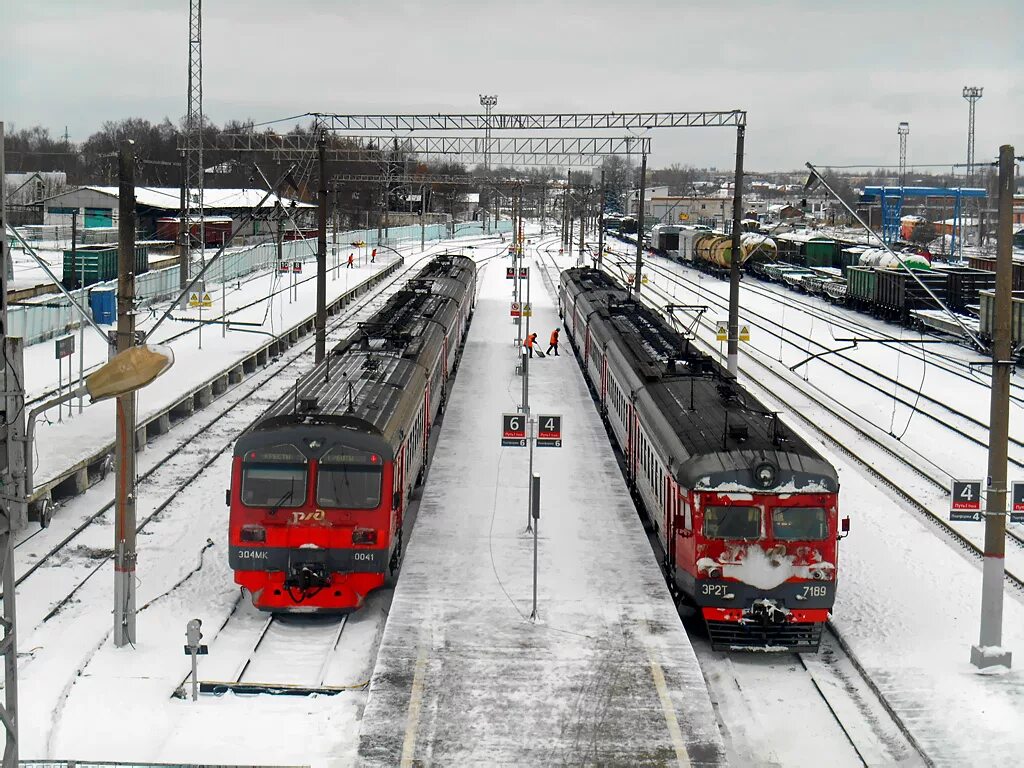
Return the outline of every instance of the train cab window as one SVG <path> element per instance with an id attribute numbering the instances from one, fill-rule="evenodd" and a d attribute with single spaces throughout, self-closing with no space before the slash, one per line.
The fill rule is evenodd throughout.
<path id="1" fill-rule="evenodd" d="M 242 468 L 241 499 L 246 506 L 275 508 L 300 506 L 305 503 L 306 495 L 307 468 L 304 456 L 293 445 L 279 445 L 248 452 L 243 458 Z"/>
<path id="2" fill-rule="evenodd" d="M 771 510 L 772 528 L 775 539 L 786 540 L 813 541 L 825 540 L 828 536 L 827 516 L 825 509 L 818 507 L 778 507 Z"/>
<path id="3" fill-rule="evenodd" d="M 712 505 L 704 508 L 703 534 L 706 538 L 715 539 L 758 539 L 761 535 L 761 507 L 741 506 L 720 506 Z"/>
<path id="4" fill-rule="evenodd" d="M 381 499 L 383 460 L 379 454 L 346 447 L 335 447 L 320 457 L 317 487 L 317 502 L 319 506 L 340 509 L 374 509 L 380 505 Z"/>

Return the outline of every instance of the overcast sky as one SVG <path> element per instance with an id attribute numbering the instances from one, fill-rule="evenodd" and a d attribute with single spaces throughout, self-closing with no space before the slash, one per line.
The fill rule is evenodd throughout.
<path id="1" fill-rule="evenodd" d="M 908 163 L 953 163 L 965 159 L 968 107 L 960 92 L 965 84 L 985 87 L 977 109 L 977 159 L 995 157 L 1002 142 L 1024 149 L 1024 0 L 764 0 L 668 1 L 544 0 L 393 2 L 380 0 L 208 0 L 203 3 L 204 113 L 218 125 L 228 119 L 270 120 L 313 111 L 351 113 L 478 112 L 480 93 L 497 94 L 502 112 L 702 111 L 739 108 L 748 111 L 746 166 L 753 170 L 799 168 L 806 160 L 822 164 L 895 164 L 898 160 L 897 123 L 909 121 Z M 186 111 L 188 0 L 0 0 L 0 118 L 15 128 L 40 124 L 81 141 L 107 121 L 131 116 L 178 121 Z M 652 164 L 732 165 L 735 132 L 721 128 L 654 131 Z"/>

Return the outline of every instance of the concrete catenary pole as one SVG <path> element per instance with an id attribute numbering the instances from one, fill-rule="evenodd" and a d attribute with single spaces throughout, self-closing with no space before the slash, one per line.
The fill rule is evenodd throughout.
<path id="1" fill-rule="evenodd" d="M 1000 149 L 999 163 L 998 216 L 995 302 L 995 313 L 993 326 L 992 369 L 988 474 L 990 484 L 987 489 L 981 620 L 979 643 L 971 648 L 971 663 L 978 668 L 1000 665 L 1010 668 L 1011 652 L 1001 647 L 1004 585 L 1009 408 L 1010 385 L 1013 368 L 1011 332 L 1012 213 L 1014 190 L 1014 147 L 1005 144 Z"/>
<path id="2" fill-rule="evenodd" d="M 115 434 L 115 493 L 114 572 L 114 646 L 121 647 L 136 642 L 135 590 L 136 550 L 136 516 L 135 393 L 117 396 Z M 135 327 L 134 303 L 135 299 L 134 269 L 135 231 L 134 157 L 133 142 L 129 140 L 121 144 L 119 156 L 119 243 L 118 247 L 117 352 L 122 352 L 134 345 Z"/>
<path id="3" fill-rule="evenodd" d="M 327 268 L 326 264 L 328 205 L 326 167 L 326 132 L 321 132 L 318 145 L 319 165 L 318 210 L 317 282 L 317 298 L 315 322 L 315 363 L 321 362 L 326 354 L 326 286 Z"/>
<path id="4" fill-rule="evenodd" d="M 635 267 L 633 285 L 634 297 L 639 300 L 642 279 L 643 257 L 645 198 L 646 190 L 645 183 L 647 159 L 647 155 L 643 152 L 642 157 L 639 184 L 639 192 L 637 218 L 637 238 Z"/>
<path id="5" fill-rule="evenodd" d="M 569 243 L 568 239 L 569 235 L 570 208 L 569 203 L 572 186 L 572 171 L 567 171 L 567 184 L 563 195 L 562 228 L 562 242 L 563 246 L 567 251 L 569 248 Z"/>
<path id="6" fill-rule="evenodd" d="M 739 311 L 739 296 L 741 249 L 741 233 L 743 166 L 745 125 L 738 125 L 737 130 L 732 226 L 732 238 L 730 266 L 727 366 L 728 370 L 734 377 L 738 375 Z"/>
<path id="7" fill-rule="evenodd" d="M 18 724 L 18 688 L 16 598 L 13 540 L 13 531 L 24 523 L 26 504 L 31 489 L 25 489 L 24 447 L 18 446 L 17 441 L 24 438 L 24 393 L 20 385 L 24 378 L 20 339 L 7 337 L 8 258 L 6 204 L 4 184 L 4 123 L 0 120 L 0 354 L 3 358 L 2 384 L 6 394 L 0 401 L 4 412 L 0 461 L 0 480 L 7 489 L 7 498 L 0 501 L 0 583 L 3 589 L 0 648 L 4 658 L 4 701 L 0 709 L 0 720 L 5 732 L 2 768 L 17 768 L 19 759 Z"/>
<path id="8" fill-rule="evenodd" d="M 546 234 L 546 200 L 547 178 L 545 178 L 541 186 L 540 209 L 540 235 L 543 236 Z"/>
<path id="9" fill-rule="evenodd" d="M 602 169 L 600 177 L 600 189 L 598 219 L 598 252 L 596 262 L 596 268 L 601 269 L 603 262 L 604 238 L 604 220 L 605 198 L 606 193 L 605 188 L 605 171 Z"/>

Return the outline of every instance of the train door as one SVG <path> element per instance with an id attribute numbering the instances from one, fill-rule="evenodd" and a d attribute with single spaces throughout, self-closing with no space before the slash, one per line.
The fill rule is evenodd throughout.
<path id="1" fill-rule="evenodd" d="M 605 412 L 608 410 L 607 400 L 608 382 L 608 370 L 607 353 L 601 358 L 600 373 L 600 400 Z"/>
<path id="2" fill-rule="evenodd" d="M 627 447 L 626 453 L 627 479 L 634 484 L 637 472 L 637 462 L 639 430 L 639 425 L 635 416 L 635 412 L 632 397 L 626 403 Z"/>

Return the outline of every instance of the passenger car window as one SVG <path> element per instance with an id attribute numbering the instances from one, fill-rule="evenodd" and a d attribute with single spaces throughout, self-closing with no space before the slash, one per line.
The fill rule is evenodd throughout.
<path id="1" fill-rule="evenodd" d="M 721 506 L 713 505 L 704 507 L 703 534 L 706 538 L 721 539 L 756 539 L 761 537 L 761 507 L 745 506 Z"/>
<path id="2" fill-rule="evenodd" d="M 822 540 L 827 538 L 828 532 L 826 511 L 819 507 L 782 507 L 773 509 L 771 514 L 773 535 L 776 539 L 789 540 Z"/>

